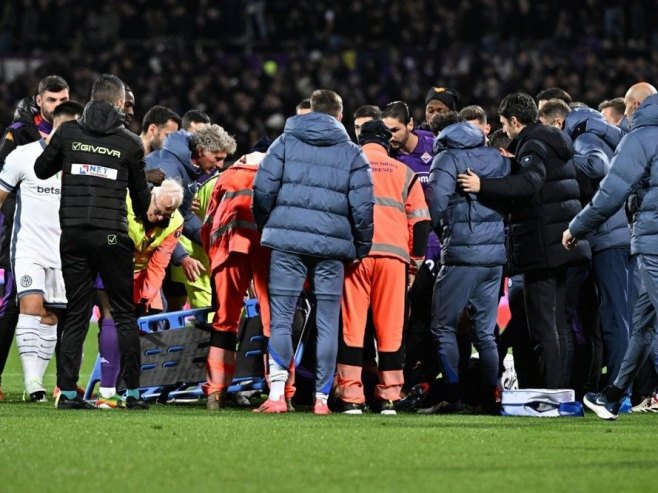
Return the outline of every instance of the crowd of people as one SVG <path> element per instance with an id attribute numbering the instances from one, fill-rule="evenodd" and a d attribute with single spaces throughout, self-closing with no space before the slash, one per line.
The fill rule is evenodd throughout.
<path id="1" fill-rule="evenodd" d="M 643 81 L 592 109 L 559 87 L 542 90 L 534 98 L 520 91 L 502 98 L 496 112 L 502 129 L 492 132 L 487 112 L 479 105 L 462 106 L 458 89 L 434 85 L 425 92 L 423 116 L 418 121 L 405 101 L 363 105 L 353 113 L 355 143 L 343 123 L 344 104 L 338 92 L 318 88 L 298 104 L 279 136 L 264 135 L 240 158 L 235 137 L 197 108 L 179 116 L 173 109 L 157 104 L 144 113 L 139 134 L 130 131 L 141 103 L 139 93 L 112 73 L 95 79 L 86 105 L 71 101 L 68 81 L 56 74 L 41 79 L 37 94 L 22 99 L 0 145 L 0 198 L 3 215 L 5 287 L 0 324 L 0 360 L 3 368 L 14 334 L 23 369 L 26 401 L 48 402 L 42 376 L 54 354 L 57 362 L 56 406 L 60 409 L 148 409 L 140 394 L 140 341 L 135 317 L 191 306 L 214 308 L 204 391 L 209 409 L 222 409 L 232 398 L 227 392 L 235 371 L 237 335 L 243 303 L 251 286 L 258 300 L 263 332 L 267 339 L 269 397 L 254 411 L 277 413 L 294 411 L 295 381 L 292 330 L 298 300 L 305 291 L 312 300 L 315 335 L 313 413 L 362 414 L 369 407 L 387 415 L 404 409 L 437 415 L 464 411 L 467 399 L 476 412 L 499 414 L 503 359 L 511 346 L 520 388 L 574 389 L 578 398 L 604 419 L 614 419 L 629 406 L 633 382 L 655 347 L 655 309 L 658 305 L 652 167 L 656 158 L 652 145 L 658 125 L 658 96 L 655 87 Z M 83 345 L 93 304 L 100 305 L 101 386 L 95 402 L 84 401 L 77 388 Z M 512 319 L 505 329 L 496 325 L 496 312 L 507 277 Z M 652 388 L 639 397 L 632 410 L 658 412 L 658 400 Z M 465 381 L 473 343 L 478 354 L 476 383 Z M 366 385 L 367 373 L 377 380 L 372 390 Z M 115 391 L 119 380 L 126 384 L 123 396 Z"/>
<path id="2" fill-rule="evenodd" d="M 100 11 L 74 1 L 41 2 L 3 1 L 0 25 L 0 52 L 9 56 L 1 65 L 0 104 L 1 126 L 9 125 L 15 101 L 35 91 L 39 80 L 50 73 L 60 73 L 71 85 L 74 100 L 87 99 L 96 73 L 107 72 L 119 74 L 141 96 L 135 126 L 150 106 L 160 103 L 181 114 L 190 108 L 200 108 L 237 138 L 239 153 L 245 153 L 263 134 L 277 135 L 296 104 L 316 87 L 333 87 L 342 95 L 350 109 L 345 119 L 349 127 L 352 110 L 364 104 L 382 105 L 397 98 L 408 102 L 417 121 L 421 121 L 424 92 L 435 82 L 461 90 L 464 104 L 478 104 L 494 115 L 500 95 L 520 89 L 534 95 L 543 88 L 559 85 L 592 107 L 611 94 L 623 94 L 627 80 L 657 80 L 658 47 L 650 19 L 655 18 L 655 3 L 641 0 L 622 2 L 517 1 L 417 2 L 412 5 L 398 0 L 362 0 L 353 2 L 225 1 L 217 6 L 208 1 L 180 2 L 124 1 L 106 2 Z"/>

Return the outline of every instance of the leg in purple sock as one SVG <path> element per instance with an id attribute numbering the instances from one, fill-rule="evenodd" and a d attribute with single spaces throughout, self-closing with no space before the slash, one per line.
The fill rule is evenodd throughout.
<path id="1" fill-rule="evenodd" d="M 99 350 L 101 358 L 101 378 L 100 387 L 113 388 L 116 386 L 116 381 L 120 371 L 120 354 L 118 342 L 117 330 L 113 320 L 109 319 L 104 319 L 101 324 L 101 329 L 99 339 Z"/>

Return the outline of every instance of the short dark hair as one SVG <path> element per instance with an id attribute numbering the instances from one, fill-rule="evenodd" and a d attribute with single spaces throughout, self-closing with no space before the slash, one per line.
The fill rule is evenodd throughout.
<path id="1" fill-rule="evenodd" d="M 311 108 L 311 100 L 308 98 L 306 98 L 302 100 L 297 104 L 296 109 L 297 111 L 302 110 L 310 110 Z"/>
<path id="2" fill-rule="evenodd" d="M 465 121 L 476 120 L 482 124 L 487 124 L 487 117 L 486 113 L 482 107 L 477 105 L 471 105 L 465 107 L 459 112 L 459 116 Z"/>
<path id="3" fill-rule="evenodd" d="M 55 75 L 50 75 L 40 80 L 38 87 L 38 93 L 42 95 L 45 91 L 54 92 L 59 92 L 63 90 L 69 89 L 69 85 L 61 76 Z"/>
<path id="4" fill-rule="evenodd" d="M 489 142 L 489 146 L 496 149 L 501 149 L 499 148 L 507 149 L 511 141 L 508 135 L 504 132 L 502 128 L 495 131 L 488 136 Z"/>
<path id="5" fill-rule="evenodd" d="M 564 90 L 560 88 L 555 87 L 551 88 L 548 88 L 541 91 L 537 94 L 536 99 L 537 102 L 544 100 L 559 99 L 563 101 L 568 104 L 572 102 L 572 97 Z"/>
<path id="6" fill-rule="evenodd" d="M 83 105 L 75 101 L 70 100 L 60 103 L 53 111 L 53 119 L 57 118 L 64 115 L 74 117 L 77 115 L 82 115 L 84 109 Z"/>
<path id="7" fill-rule="evenodd" d="M 146 132 L 151 124 L 159 126 L 165 125 L 170 119 L 177 123 L 179 128 L 181 127 L 182 121 L 178 114 L 169 108 L 157 105 L 149 109 L 142 119 L 141 132 Z"/>
<path id="8" fill-rule="evenodd" d="M 561 99 L 551 99 L 546 102 L 539 111 L 539 116 L 544 118 L 553 119 L 560 117 L 564 119 L 568 114 L 571 110 L 570 106 Z"/>
<path id="9" fill-rule="evenodd" d="M 363 105 L 358 107 L 354 113 L 353 118 L 354 119 L 366 117 L 370 117 L 375 120 L 380 120 L 382 117 L 382 112 L 377 105 Z"/>
<path id="10" fill-rule="evenodd" d="M 180 117 L 176 114 L 178 118 L 179 127 L 182 127 L 182 129 L 187 131 L 190 127 L 191 123 L 201 123 L 210 124 L 211 122 L 210 117 L 204 111 L 193 109 L 189 110 L 183 115 L 182 122 L 180 121 Z"/>
<path id="11" fill-rule="evenodd" d="M 454 111 L 447 111 L 449 112 L 435 113 L 434 115 L 429 123 L 430 130 L 437 136 L 442 130 L 450 125 L 461 122 L 465 121 L 458 112 Z"/>
<path id="12" fill-rule="evenodd" d="M 625 112 L 625 103 L 623 97 L 618 97 L 611 100 L 605 100 L 599 104 L 598 109 L 600 111 L 607 108 L 612 108 L 617 115 L 623 115 Z"/>
<path id="13" fill-rule="evenodd" d="M 337 118 L 343 112 L 343 106 L 341 97 L 334 91 L 323 89 L 318 89 L 313 92 L 310 99 L 311 101 L 311 108 L 312 112 L 328 114 Z"/>
<path id="14" fill-rule="evenodd" d="M 514 93 L 506 96 L 501 102 L 498 108 L 498 114 L 509 120 L 513 117 L 516 117 L 520 124 L 525 125 L 537 122 L 538 110 L 534 100 L 527 93 Z"/>
<path id="15" fill-rule="evenodd" d="M 91 93 L 91 101 L 107 102 L 111 104 L 116 104 L 119 99 L 125 98 L 125 87 L 123 82 L 116 76 L 112 74 L 103 74 L 94 81 Z"/>
<path id="16" fill-rule="evenodd" d="M 392 118 L 396 119 L 406 125 L 411 121 L 411 114 L 408 106 L 405 102 L 401 101 L 394 101 L 387 104 L 384 109 L 382 113 L 382 118 Z"/>

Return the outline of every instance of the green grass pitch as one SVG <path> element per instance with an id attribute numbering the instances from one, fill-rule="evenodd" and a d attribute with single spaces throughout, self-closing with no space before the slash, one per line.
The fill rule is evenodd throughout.
<path id="1" fill-rule="evenodd" d="M 623 415 L 618 422 L 603 422 L 590 413 L 584 418 L 549 419 L 460 416 L 431 416 L 401 415 L 386 418 L 378 415 L 315 417 L 307 411 L 282 416 L 257 415 L 245 410 L 224 410 L 210 414 L 202 404 L 152 407 L 148 412 L 106 411 L 84 412 L 55 410 L 52 404 L 28 404 L 21 401 L 22 389 L 20 364 L 13 348 L 2 382 L 7 397 L 0 404 L 0 492 L 60 491 L 65 492 L 170 492 L 294 491 L 381 492 L 426 491 L 431 492 L 562 491 L 633 492 L 654 487 L 658 463 L 655 440 L 658 435 L 658 415 Z M 92 328 L 87 341 L 81 383 L 85 385 L 96 355 L 96 328 Z M 50 370 L 46 382 L 49 389 L 54 385 L 54 374 Z"/>

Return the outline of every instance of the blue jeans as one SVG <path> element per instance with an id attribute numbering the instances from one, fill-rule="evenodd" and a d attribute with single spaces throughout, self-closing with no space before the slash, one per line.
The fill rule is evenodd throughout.
<path id="1" fill-rule="evenodd" d="M 293 358 L 292 325 L 296 306 L 308 273 L 311 277 L 312 289 L 316 302 L 317 351 L 316 392 L 329 393 L 334 376 L 337 356 L 340 312 L 344 277 L 344 264 L 341 260 L 319 258 L 272 250 L 269 283 L 268 287 L 271 319 L 271 334 L 269 342 L 269 354 L 281 367 L 288 368 Z"/>

